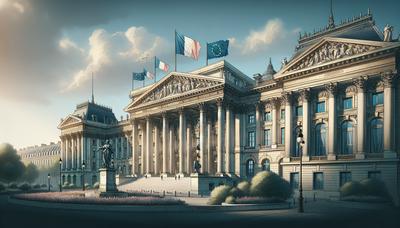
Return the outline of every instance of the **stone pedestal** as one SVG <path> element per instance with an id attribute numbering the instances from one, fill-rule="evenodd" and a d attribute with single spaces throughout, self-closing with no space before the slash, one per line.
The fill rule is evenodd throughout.
<path id="1" fill-rule="evenodd" d="M 99 191 L 103 193 L 104 192 L 114 192 L 118 191 L 116 185 L 115 170 L 111 168 L 101 168 L 100 170 L 99 168 L 100 178 Z"/>

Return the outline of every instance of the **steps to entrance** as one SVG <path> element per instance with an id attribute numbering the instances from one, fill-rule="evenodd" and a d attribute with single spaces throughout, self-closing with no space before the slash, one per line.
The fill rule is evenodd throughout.
<path id="1" fill-rule="evenodd" d="M 191 181 L 190 177 L 183 177 L 179 178 L 171 177 L 165 177 L 161 179 L 161 177 L 152 177 L 144 178 L 146 177 L 141 177 L 137 179 L 130 182 L 119 185 L 118 188 L 121 191 L 143 191 L 164 192 L 162 191 L 169 192 L 189 192 L 191 189 Z"/>

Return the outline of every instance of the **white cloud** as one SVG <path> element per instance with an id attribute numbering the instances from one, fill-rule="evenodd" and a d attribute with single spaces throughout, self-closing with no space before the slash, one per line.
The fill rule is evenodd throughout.
<path id="1" fill-rule="evenodd" d="M 81 53 L 84 53 L 84 49 L 80 48 L 77 44 L 68 38 L 64 38 L 59 41 L 59 48 L 63 51 L 71 51 L 69 50 L 77 51 Z"/>
<path id="2" fill-rule="evenodd" d="M 13 6 L 18 12 L 22 14 L 23 13 L 25 12 L 25 8 L 22 4 L 18 2 L 14 2 L 13 5 Z"/>

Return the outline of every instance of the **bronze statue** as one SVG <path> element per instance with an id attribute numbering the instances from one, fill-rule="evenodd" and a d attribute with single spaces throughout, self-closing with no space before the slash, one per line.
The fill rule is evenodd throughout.
<path id="1" fill-rule="evenodd" d="M 112 147 L 108 140 L 106 140 L 105 144 L 99 148 L 97 149 L 99 150 L 103 151 L 102 152 L 103 168 L 112 168 L 112 155 L 113 157 Z"/>

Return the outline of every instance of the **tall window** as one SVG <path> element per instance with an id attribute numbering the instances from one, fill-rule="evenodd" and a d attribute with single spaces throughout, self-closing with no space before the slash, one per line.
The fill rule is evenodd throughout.
<path id="1" fill-rule="evenodd" d="M 301 106 L 297 106 L 295 112 L 296 116 L 298 117 L 303 116 L 303 107 Z"/>
<path id="2" fill-rule="evenodd" d="M 298 189 L 299 185 L 299 173 L 297 172 L 294 172 L 290 173 L 290 184 L 292 189 Z"/>
<path id="3" fill-rule="evenodd" d="M 313 190 L 323 190 L 324 186 L 324 179 L 323 172 L 315 172 L 313 175 Z"/>
<path id="4" fill-rule="evenodd" d="M 383 152 L 383 122 L 380 118 L 376 118 L 372 120 L 371 121 L 371 126 L 370 131 L 371 135 L 370 144 L 370 152 L 372 153 L 376 153 Z"/>
<path id="5" fill-rule="evenodd" d="M 352 97 L 348 97 L 348 98 L 343 99 L 343 109 L 349 109 L 353 108 L 353 101 Z"/>
<path id="6" fill-rule="evenodd" d="M 248 132 L 248 146 L 251 147 L 255 147 L 255 131 L 252 131 Z"/>
<path id="7" fill-rule="evenodd" d="M 315 147 L 315 156 L 322 156 L 326 155 L 327 135 L 326 123 L 321 123 L 316 126 L 315 133 L 315 138 L 316 142 Z"/>
<path id="8" fill-rule="evenodd" d="M 372 105 L 374 106 L 383 104 L 384 100 L 383 92 L 377 92 L 379 93 L 374 93 L 372 96 Z"/>
<path id="9" fill-rule="evenodd" d="M 270 163 L 269 159 L 264 159 L 262 162 L 262 170 L 265 171 L 270 171 Z"/>
<path id="10" fill-rule="evenodd" d="M 255 122 L 255 115 L 254 114 L 250 114 L 249 116 L 248 114 L 248 123 L 250 124 L 254 124 Z"/>
<path id="11" fill-rule="evenodd" d="M 325 112 L 325 101 L 320 101 L 322 102 L 318 102 L 316 107 L 316 111 L 317 113 L 321 113 Z"/>
<path id="12" fill-rule="evenodd" d="M 351 172 L 340 172 L 340 180 L 339 187 L 343 186 L 346 182 L 348 182 L 352 181 L 352 176 Z"/>
<path id="13" fill-rule="evenodd" d="M 346 121 L 342 123 L 341 134 L 342 149 L 341 150 L 342 154 L 352 154 L 353 152 L 353 146 L 354 132 L 353 125 L 351 121 Z"/>
<path id="14" fill-rule="evenodd" d="M 266 146 L 270 146 L 271 144 L 271 130 L 269 129 L 265 129 L 264 132 L 264 145 Z"/>
<path id="15" fill-rule="evenodd" d="M 285 119 L 285 109 L 281 109 L 280 114 L 280 119 L 283 120 Z"/>
<path id="16" fill-rule="evenodd" d="M 265 112 L 264 119 L 265 121 L 270 122 L 272 121 L 272 115 L 270 111 L 266 111 L 268 112 Z"/>
<path id="17" fill-rule="evenodd" d="M 285 144 L 285 128 L 281 128 L 281 144 Z"/>
<path id="18" fill-rule="evenodd" d="M 249 177 L 253 177 L 254 175 L 254 160 L 250 159 L 249 159 L 246 164 L 246 176 Z"/>

